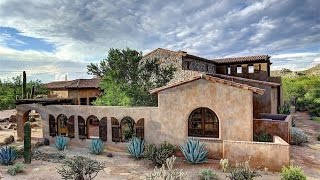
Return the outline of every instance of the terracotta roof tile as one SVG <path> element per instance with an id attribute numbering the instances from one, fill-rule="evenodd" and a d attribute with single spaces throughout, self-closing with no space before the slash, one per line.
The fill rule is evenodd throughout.
<path id="1" fill-rule="evenodd" d="M 60 81 L 52 82 L 45 84 L 48 89 L 66 89 L 83 88 L 98 88 L 101 80 L 98 78 L 95 78 L 91 79 L 79 79 L 68 81 Z"/>
<path id="2" fill-rule="evenodd" d="M 268 62 L 270 57 L 271 56 L 265 55 L 257 55 L 253 56 L 248 56 L 238 57 L 222 58 L 212 59 L 216 64 L 220 64 L 237 63 L 242 63 L 259 62 L 263 61 L 264 62 Z"/>
<path id="3" fill-rule="evenodd" d="M 161 87 L 154 89 L 149 92 L 152 94 L 157 93 L 164 90 L 172 88 L 195 81 L 200 79 L 204 79 L 210 81 L 219 83 L 235 87 L 247 90 L 249 90 L 260 95 L 263 95 L 265 91 L 264 89 L 259 88 L 247 85 L 248 84 L 244 84 L 238 83 L 224 79 L 223 79 L 216 77 L 211 76 L 206 74 L 202 74 L 202 75 L 195 76 L 189 79 L 175 83 L 171 84 Z"/>

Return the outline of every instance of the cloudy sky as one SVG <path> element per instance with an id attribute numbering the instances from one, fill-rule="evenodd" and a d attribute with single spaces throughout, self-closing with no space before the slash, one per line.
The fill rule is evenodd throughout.
<path id="1" fill-rule="evenodd" d="M 66 73 L 69 79 L 91 77 L 86 74 L 86 65 L 92 62 L 97 62 L 104 58 L 110 48 L 122 48 L 129 47 L 145 53 L 159 47 L 175 50 L 183 50 L 189 53 L 209 58 L 262 54 L 272 55 L 273 69 L 289 68 L 298 70 L 310 67 L 320 62 L 320 0 L 286 0 L 238 1 L 228 0 L 218 1 L 170 0 L 146 1 L 134 0 L 130 1 L 124 0 L 111 1 L 101 0 L 84 0 L 78 1 L 64 0 L 23 0 L 0 0 L 0 78 L 11 77 L 21 74 L 21 71 L 26 70 L 29 79 L 39 79 L 45 82 L 62 79 Z"/>

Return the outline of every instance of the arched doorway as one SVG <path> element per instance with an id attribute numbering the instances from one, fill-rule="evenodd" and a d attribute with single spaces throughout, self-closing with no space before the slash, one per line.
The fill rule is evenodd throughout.
<path id="1" fill-rule="evenodd" d="M 43 120 L 40 114 L 35 110 L 29 110 L 24 113 L 22 117 L 22 122 L 23 122 L 22 126 L 24 126 L 24 123 L 28 121 L 30 122 L 31 128 L 31 137 L 35 139 L 43 138 L 43 132 L 42 128 L 43 124 Z"/>
<path id="2" fill-rule="evenodd" d="M 135 136 L 135 132 L 134 127 L 135 124 L 134 119 L 128 116 L 124 117 L 121 121 L 120 127 L 121 133 L 121 141 L 126 142 L 130 140 L 131 138 Z"/>
<path id="3" fill-rule="evenodd" d="M 193 110 L 191 113 L 188 120 L 188 136 L 193 137 L 204 137 L 215 138 L 219 138 L 219 120 L 217 116 L 211 109 L 203 107 Z"/>
<path id="4" fill-rule="evenodd" d="M 90 139 L 95 138 L 99 138 L 99 120 L 96 116 L 92 115 L 90 115 L 87 119 L 87 137 Z"/>

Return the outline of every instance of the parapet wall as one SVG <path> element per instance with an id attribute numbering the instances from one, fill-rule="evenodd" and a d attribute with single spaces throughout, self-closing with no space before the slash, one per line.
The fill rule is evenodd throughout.
<path id="1" fill-rule="evenodd" d="M 249 163 L 250 167 L 262 169 L 267 168 L 272 171 L 280 171 L 283 166 L 288 166 L 290 162 L 290 147 L 288 143 L 287 143 L 279 137 L 275 135 L 273 143 L 258 142 L 240 141 L 226 141 L 228 140 L 223 141 L 223 158 L 228 159 L 231 164 L 235 164 L 237 162 L 244 162 L 250 159 Z"/>

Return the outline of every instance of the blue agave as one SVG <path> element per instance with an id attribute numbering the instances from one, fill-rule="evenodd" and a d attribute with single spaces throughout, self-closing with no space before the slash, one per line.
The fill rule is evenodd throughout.
<path id="1" fill-rule="evenodd" d="M 2 147 L 0 151 L 0 163 L 3 165 L 12 165 L 14 160 L 18 158 L 18 157 L 15 150 L 12 149 L 12 147 L 5 146 L 7 147 Z"/>
<path id="2" fill-rule="evenodd" d="M 60 150 L 64 150 L 66 147 L 68 143 L 68 141 L 67 137 L 61 136 L 57 136 L 55 142 L 56 147 Z"/>
<path id="3" fill-rule="evenodd" d="M 104 142 L 100 139 L 93 139 L 90 146 L 90 149 L 92 153 L 97 155 L 102 153 L 104 149 Z"/>
<path id="4" fill-rule="evenodd" d="M 143 156 L 144 148 L 144 142 L 141 138 L 133 137 L 133 138 L 129 140 L 128 149 L 128 153 L 129 151 L 130 155 L 136 158 L 141 158 Z"/>
<path id="5" fill-rule="evenodd" d="M 207 161 L 207 159 L 208 151 L 204 150 L 205 145 L 206 144 L 202 143 L 200 145 L 199 140 L 193 140 L 189 139 L 187 143 L 183 146 L 180 146 L 180 149 L 184 155 L 186 159 L 189 163 L 196 164 L 202 163 Z"/>

